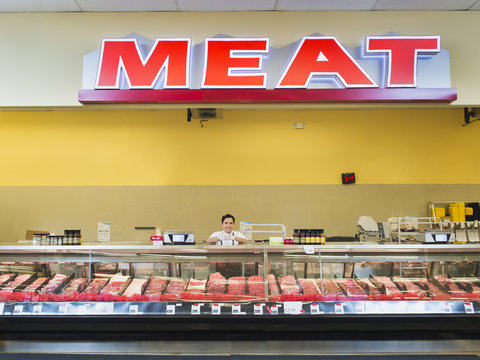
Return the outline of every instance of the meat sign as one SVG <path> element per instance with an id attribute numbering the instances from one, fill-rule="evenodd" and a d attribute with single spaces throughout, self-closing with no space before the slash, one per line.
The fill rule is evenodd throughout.
<path id="1" fill-rule="evenodd" d="M 456 90 L 450 88 L 449 53 L 440 47 L 440 36 L 402 36 L 396 35 L 366 36 L 363 44 L 354 50 L 345 48 L 335 36 L 305 36 L 298 43 L 278 49 L 270 46 L 270 38 L 242 38 L 222 37 L 206 38 L 203 43 L 193 46 L 190 38 L 158 38 L 152 42 L 136 35 L 121 39 L 103 39 L 100 50 L 84 56 L 84 88 L 79 93 L 79 100 L 84 103 L 105 102 L 156 102 L 237 101 L 248 101 L 248 96 L 253 101 L 295 101 L 299 102 L 347 100 L 353 95 L 352 101 L 388 101 L 392 95 L 391 101 L 451 101 L 456 99 Z M 419 97 L 414 92 L 382 91 L 400 89 L 418 90 Z M 429 89 L 428 96 L 419 89 Z"/>

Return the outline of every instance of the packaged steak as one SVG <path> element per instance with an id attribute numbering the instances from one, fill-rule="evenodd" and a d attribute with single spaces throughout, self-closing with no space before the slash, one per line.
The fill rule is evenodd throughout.
<path id="1" fill-rule="evenodd" d="M 378 285 L 384 289 L 385 294 L 390 295 L 403 295 L 403 291 L 399 289 L 395 283 L 394 283 L 390 277 L 384 276 L 374 276 L 373 279 Z"/>
<path id="2" fill-rule="evenodd" d="M 129 276 L 125 276 L 118 274 L 113 276 L 112 276 L 105 287 L 101 290 L 100 294 L 119 295 L 123 294 L 122 293 L 125 289 L 128 284 L 129 278 L 130 280 Z"/>
<path id="3" fill-rule="evenodd" d="M 151 277 L 148 285 L 144 293 L 144 295 L 161 295 L 165 291 L 167 284 L 168 280 L 164 278 L 159 278 Z"/>
<path id="4" fill-rule="evenodd" d="M 126 296 L 130 297 L 134 295 L 142 295 L 146 287 L 148 279 L 142 279 L 134 278 L 136 279 L 132 279 L 125 291 L 123 293 L 124 296 Z"/>
<path id="5" fill-rule="evenodd" d="M 268 274 L 268 286 L 270 295 L 280 295 L 280 289 L 277 283 L 277 280 L 274 274 Z"/>
<path id="6" fill-rule="evenodd" d="M 338 278 L 340 279 L 335 279 L 336 281 L 345 293 L 347 296 L 351 297 L 362 298 L 366 298 L 367 294 L 363 288 L 353 279 L 349 278 Z"/>
<path id="7" fill-rule="evenodd" d="M 88 294 L 99 294 L 102 289 L 106 284 L 108 282 L 108 278 L 94 278 L 88 285 L 84 291 L 83 292 L 83 293 Z"/>
<path id="8" fill-rule="evenodd" d="M 64 288 L 61 293 L 66 295 L 70 295 L 74 293 L 81 293 L 86 287 L 88 283 L 88 279 L 86 278 L 75 278 L 70 281 Z"/>
<path id="9" fill-rule="evenodd" d="M 49 280 L 47 284 L 42 287 L 39 292 L 43 294 L 54 294 L 58 292 L 68 278 L 68 276 L 63 274 L 56 274 L 53 278 Z"/>

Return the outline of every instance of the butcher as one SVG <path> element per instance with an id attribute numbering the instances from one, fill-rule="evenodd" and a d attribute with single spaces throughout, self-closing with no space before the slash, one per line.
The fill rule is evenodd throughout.
<path id="1" fill-rule="evenodd" d="M 246 238 L 241 232 L 233 230 L 235 223 L 235 217 L 230 214 L 226 214 L 222 216 L 221 221 L 223 230 L 214 232 L 208 239 L 207 243 L 211 245 L 233 245 L 246 244 Z"/>

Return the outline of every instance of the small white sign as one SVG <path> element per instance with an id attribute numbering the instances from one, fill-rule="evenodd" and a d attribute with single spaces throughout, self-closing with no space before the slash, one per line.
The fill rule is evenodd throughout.
<path id="1" fill-rule="evenodd" d="M 273 304 L 271 307 L 271 314 L 273 315 L 277 315 L 279 314 L 278 307 L 277 305 Z"/>
<path id="2" fill-rule="evenodd" d="M 176 307 L 175 305 L 167 305 L 166 308 L 166 315 L 175 315 Z"/>
<path id="3" fill-rule="evenodd" d="M 255 304 L 254 307 L 254 315 L 263 315 L 263 304 Z"/>
<path id="4" fill-rule="evenodd" d="M 317 303 L 312 303 L 310 306 L 310 313 L 313 314 L 319 314 L 320 312 L 319 308 L 319 304 Z"/>
<path id="5" fill-rule="evenodd" d="M 211 312 L 212 310 L 212 315 L 220 315 L 221 313 L 221 304 L 213 304 L 212 307 Z"/>
<path id="6" fill-rule="evenodd" d="M 200 315 L 200 310 L 202 309 L 200 309 L 202 304 L 193 304 L 191 308 L 191 314 L 194 315 Z"/>
<path id="7" fill-rule="evenodd" d="M 241 306 L 238 304 L 233 304 L 232 307 L 232 313 L 233 315 L 237 315 L 241 314 Z"/>
<path id="8" fill-rule="evenodd" d="M 336 303 L 334 307 L 334 310 L 335 314 L 344 314 L 344 304 L 340 303 Z"/>
<path id="9" fill-rule="evenodd" d="M 138 309 L 138 305 L 130 305 L 129 308 L 129 313 L 130 315 L 134 315 L 139 314 Z"/>
<path id="10" fill-rule="evenodd" d="M 15 305 L 14 307 L 13 314 L 16 315 L 21 315 L 23 312 L 23 305 Z"/>
<path id="11" fill-rule="evenodd" d="M 302 302 L 284 302 L 284 312 L 285 314 L 296 315 L 300 314 L 302 310 Z"/>
<path id="12" fill-rule="evenodd" d="M 304 252 L 307 254 L 315 254 L 315 251 L 314 246 L 310 245 L 305 245 L 304 248 Z"/>
<path id="13" fill-rule="evenodd" d="M 32 314 L 34 315 L 38 315 L 42 313 L 42 305 L 34 305 L 33 307 Z"/>
<path id="14" fill-rule="evenodd" d="M 465 313 L 469 314 L 473 314 L 475 313 L 473 305 L 473 303 L 469 302 L 467 302 L 464 304 L 465 308 Z"/>
<path id="15" fill-rule="evenodd" d="M 104 303 L 97 303 L 95 306 L 95 313 L 106 314 L 113 314 L 114 307 L 114 303 L 112 302 L 106 302 Z"/>
<path id="16" fill-rule="evenodd" d="M 452 303 L 448 302 L 445 302 L 443 305 L 443 312 L 446 313 L 452 313 Z"/>
<path id="17" fill-rule="evenodd" d="M 102 242 L 109 242 L 110 240 L 110 223 L 108 222 L 100 222 L 98 223 L 97 234 L 97 241 Z"/>

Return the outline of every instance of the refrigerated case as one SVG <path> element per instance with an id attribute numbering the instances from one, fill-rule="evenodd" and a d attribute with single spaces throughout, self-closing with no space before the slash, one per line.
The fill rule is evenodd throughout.
<path id="1" fill-rule="evenodd" d="M 430 333 L 444 330 L 474 334 L 478 332 L 478 316 L 480 312 L 480 281 L 479 277 L 480 247 L 473 245 L 363 245 L 280 246 L 257 246 L 87 246 L 1 247 L 0 252 L 0 270 L 5 280 L 0 286 L 0 329 L 6 338 L 69 338 L 88 337 L 143 338 L 179 334 L 195 336 L 203 332 L 252 335 L 266 332 L 289 337 L 344 336 L 373 333 L 402 332 Z M 84 284 L 72 292 L 68 285 L 79 279 L 85 279 Z M 96 281 L 102 283 L 90 291 L 85 288 Z M 147 290 L 156 281 L 162 283 L 152 291 Z M 12 286 L 16 278 L 23 280 Z"/>

